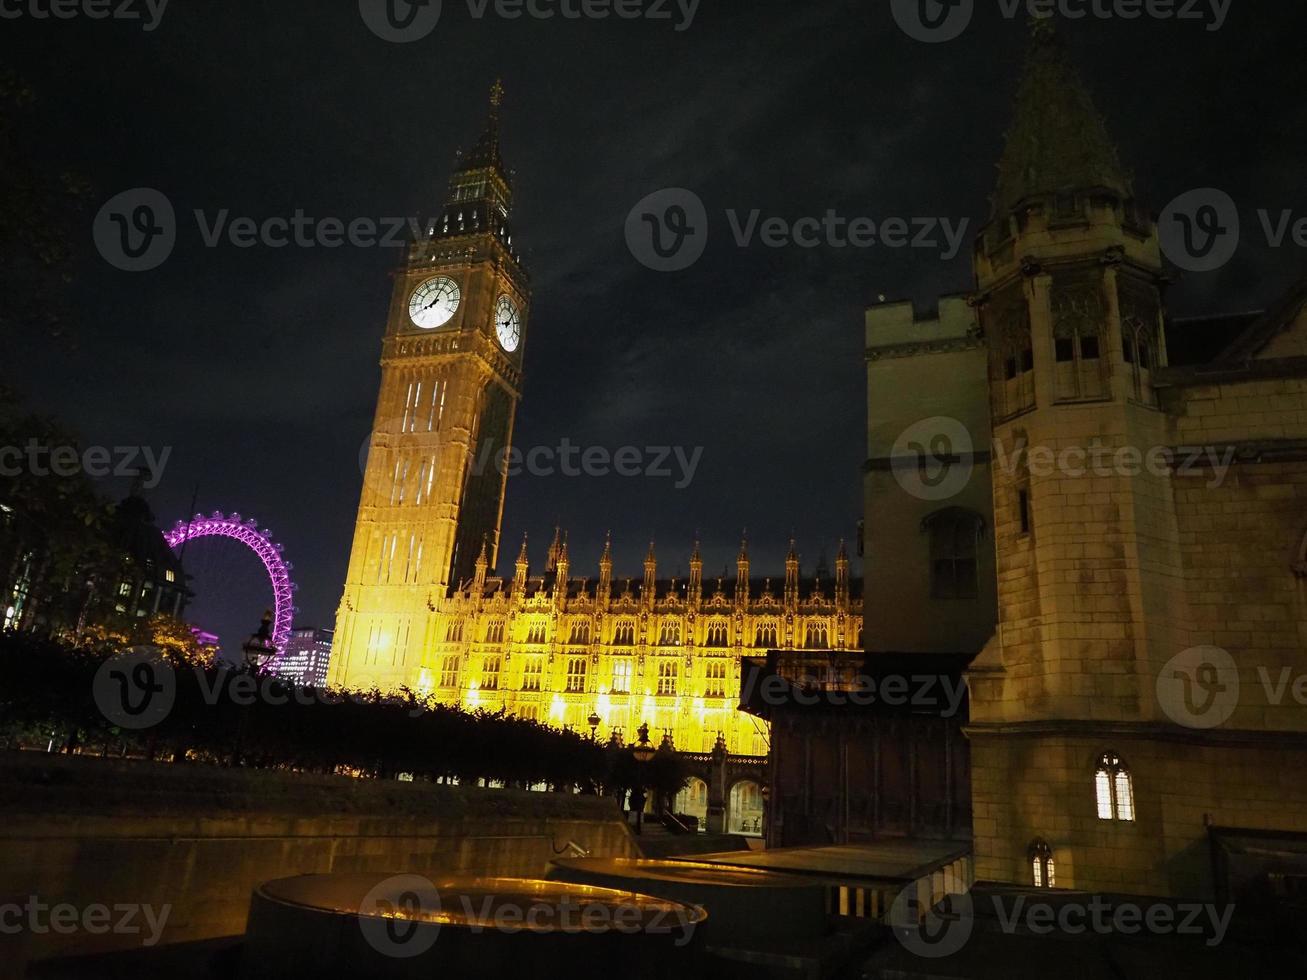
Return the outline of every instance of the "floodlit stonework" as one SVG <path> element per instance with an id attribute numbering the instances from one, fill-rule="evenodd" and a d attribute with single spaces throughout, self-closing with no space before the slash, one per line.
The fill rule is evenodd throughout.
<path id="1" fill-rule="evenodd" d="M 861 600 L 842 544 L 833 571 L 802 578 L 793 544 L 783 579 L 751 578 L 747 546 L 741 546 L 735 578 L 704 581 L 697 546 L 686 580 L 659 578 L 652 545 L 639 583 L 614 578 L 610 551 L 605 550 L 597 579 L 571 577 L 566 543 L 555 539 L 540 574 L 531 574 L 524 541 L 511 578 L 495 577 L 508 467 L 504 466 L 522 381 L 522 359 L 530 291 L 510 230 L 512 189 L 499 149 L 498 111 L 501 94 L 496 86 L 489 127 L 471 152 L 459 160 L 441 219 L 397 272 L 382 354 L 382 379 L 347 578 L 338 614 L 329 683 L 347 688 L 416 691 L 471 708 L 499 710 L 586 732 L 597 716 L 596 735 L 630 740 L 642 721 L 683 751 L 710 752 L 721 732 L 731 753 L 762 756 L 769 750 L 766 725 L 738 710 L 741 655 L 766 649 L 856 649 L 861 647 Z"/>
<path id="2" fill-rule="evenodd" d="M 1307 512 L 1307 290 L 1300 288 L 1265 314 L 1233 330 L 1219 355 L 1193 362 L 1175 354 L 1190 341 L 1184 324 L 1167 324 L 1163 295 L 1166 279 L 1155 226 L 1134 200 L 1132 186 L 1084 87 L 1067 66 L 1054 38 L 1037 33 L 1002 163 L 992 219 L 975 243 L 976 308 L 988 355 L 999 628 L 968 670 L 976 878 L 1032 886 L 1032 847 L 1046 841 L 1055 860 L 1057 887 L 1165 895 L 1213 893 L 1212 828 L 1307 832 L 1307 707 L 1292 685 L 1307 673 L 1307 588 L 1303 562 Z M 1135 461 L 1158 449 L 1184 465 L 1165 473 Z M 1084 470 L 1084 448 L 1113 462 Z"/>
<path id="3" fill-rule="evenodd" d="M 610 547 L 605 548 L 595 580 L 573 576 L 566 542 L 555 537 L 541 576 L 530 575 L 524 541 L 512 581 L 488 576 L 484 555 L 469 583 L 435 604 L 434 637 L 412 686 L 470 707 L 499 710 L 587 732 L 592 712 L 598 716 L 597 737 L 606 740 L 615 734 L 630 744 L 642 721 L 649 724 L 657 741 L 666 733 L 682 751 L 709 752 L 721 732 L 731 754 L 764 755 L 769 751 L 767 725 L 737 709 L 740 697 L 740 657 L 771 649 L 859 649 L 861 642 L 861 598 L 851 592 L 848 555 L 841 546 L 831 578 L 800 578 L 798 557 L 792 546 L 784 580 L 751 578 L 747 546 L 741 546 L 735 576 L 704 581 L 698 548 L 691 556 L 686 580 L 658 578 L 655 550 L 651 544 L 640 581 L 614 579 Z"/>

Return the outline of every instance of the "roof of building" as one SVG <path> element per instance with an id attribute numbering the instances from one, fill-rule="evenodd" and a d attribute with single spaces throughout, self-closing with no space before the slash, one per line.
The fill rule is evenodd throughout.
<path id="1" fill-rule="evenodd" d="M 1204 364 L 1220 359 L 1231 344 L 1253 324 L 1259 321 L 1264 315 L 1261 311 L 1168 319 L 1166 326 L 1167 359 L 1169 366 L 1176 367 Z"/>
<path id="2" fill-rule="evenodd" d="M 1133 195 L 1131 179 L 1122 166 L 1116 148 L 1084 82 L 1068 61 L 1049 18 L 1034 21 L 1024 74 L 1017 90 L 1012 124 L 1006 134 L 1006 143 L 998 168 L 998 179 L 992 202 L 995 216 L 1012 212 L 1026 199 L 1058 192 L 1098 188 L 1110 190 L 1125 200 Z"/>
<path id="3" fill-rule="evenodd" d="M 1303 275 L 1286 293 L 1281 299 L 1245 327 L 1221 353 L 1220 360 L 1229 362 L 1246 360 L 1253 357 L 1282 331 L 1291 326 L 1307 303 L 1307 275 Z"/>

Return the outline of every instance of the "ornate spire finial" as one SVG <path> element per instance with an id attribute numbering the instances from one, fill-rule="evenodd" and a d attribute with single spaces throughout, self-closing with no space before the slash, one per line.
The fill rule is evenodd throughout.
<path id="1" fill-rule="evenodd" d="M 1120 163 L 1118 152 L 1083 80 L 1070 64 L 1055 33 L 1053 17 L 1031 17 L 1030 38 L 1023 76 L 1017 90 L 1012 123 L 1007 132 L 1004 150 L 998 166 L 998 181 L 992 201 L 994 217 L 1009 215 L 1030 198 L 1079 192 L 1107 190 L 1124 199 L 1133 195 L 1131 179 Z"/>
<path id="2" fill-rule="evenodd" d="M 1031 14 L 1028 23 L 1031 40 L 1036 43 L 1046 43 L 1056 38 L 1055 23 L 1055 15 L 1051 13 L 1045 14 Z"/>
<path id="3" fill-rule="evenodd" d="M 527 552 L 527 545 L 528 535 L 524 532 L 521 546 L 518 558 L 518 563 L 525 563 L 528 557 Z"/>
<path id="4" fill-rule="evenodd" d="M 490 105 L 493 115 L 502 105 L 505 90 L 501 79 L 496 79 L 490 90 Z"/>

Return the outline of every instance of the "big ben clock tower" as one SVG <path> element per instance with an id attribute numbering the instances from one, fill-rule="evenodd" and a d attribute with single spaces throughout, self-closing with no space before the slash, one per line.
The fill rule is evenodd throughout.
<path id="1" fill-rule="evenodd" d="M 484 543 L 491 568 L 496 562 L 507 472 L 500 462 L 511 441 L 514 416 L 521 389 L 524 336 L 530 293 L 526 274 L 515 251 L 511 229 L 512 185 L 500 153 L 498 119 L 503 90 L 498 82 L 491 91 L 489 123 L 471 152 L 459 158 L 440 219 L 410 249 L 405 263 L 397 270 L 382 350 L 382 376 L 346 582 L 337 619 L 331 671 L 331 683 L 352 688 L 421 688 L 420 665 L 435 607 L 451 588 L 470 578 Z"/>

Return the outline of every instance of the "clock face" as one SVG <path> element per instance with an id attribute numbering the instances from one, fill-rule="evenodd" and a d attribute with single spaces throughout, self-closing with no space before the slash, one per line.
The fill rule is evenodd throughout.
<path id="1" fill-rule="evenodd" d="M 496 332 L 500 344 L 505 351 L 511 353 L 518 348 L 521 338 L 521 327 L 520 312 L 511 298 L 504 294 L 498 301 L 496 308 Z"/>
<path id="2" fill-rule="evenodd" d="M 410 318 L 417 327 L 429 330 L 444 326 L 453 318 L 458 309 L 461 298 L 461 292 L 457 283 L 448 277 L 440 276 L 426 280 L 418 286 L 412 295 L 409 305 Z"/>

